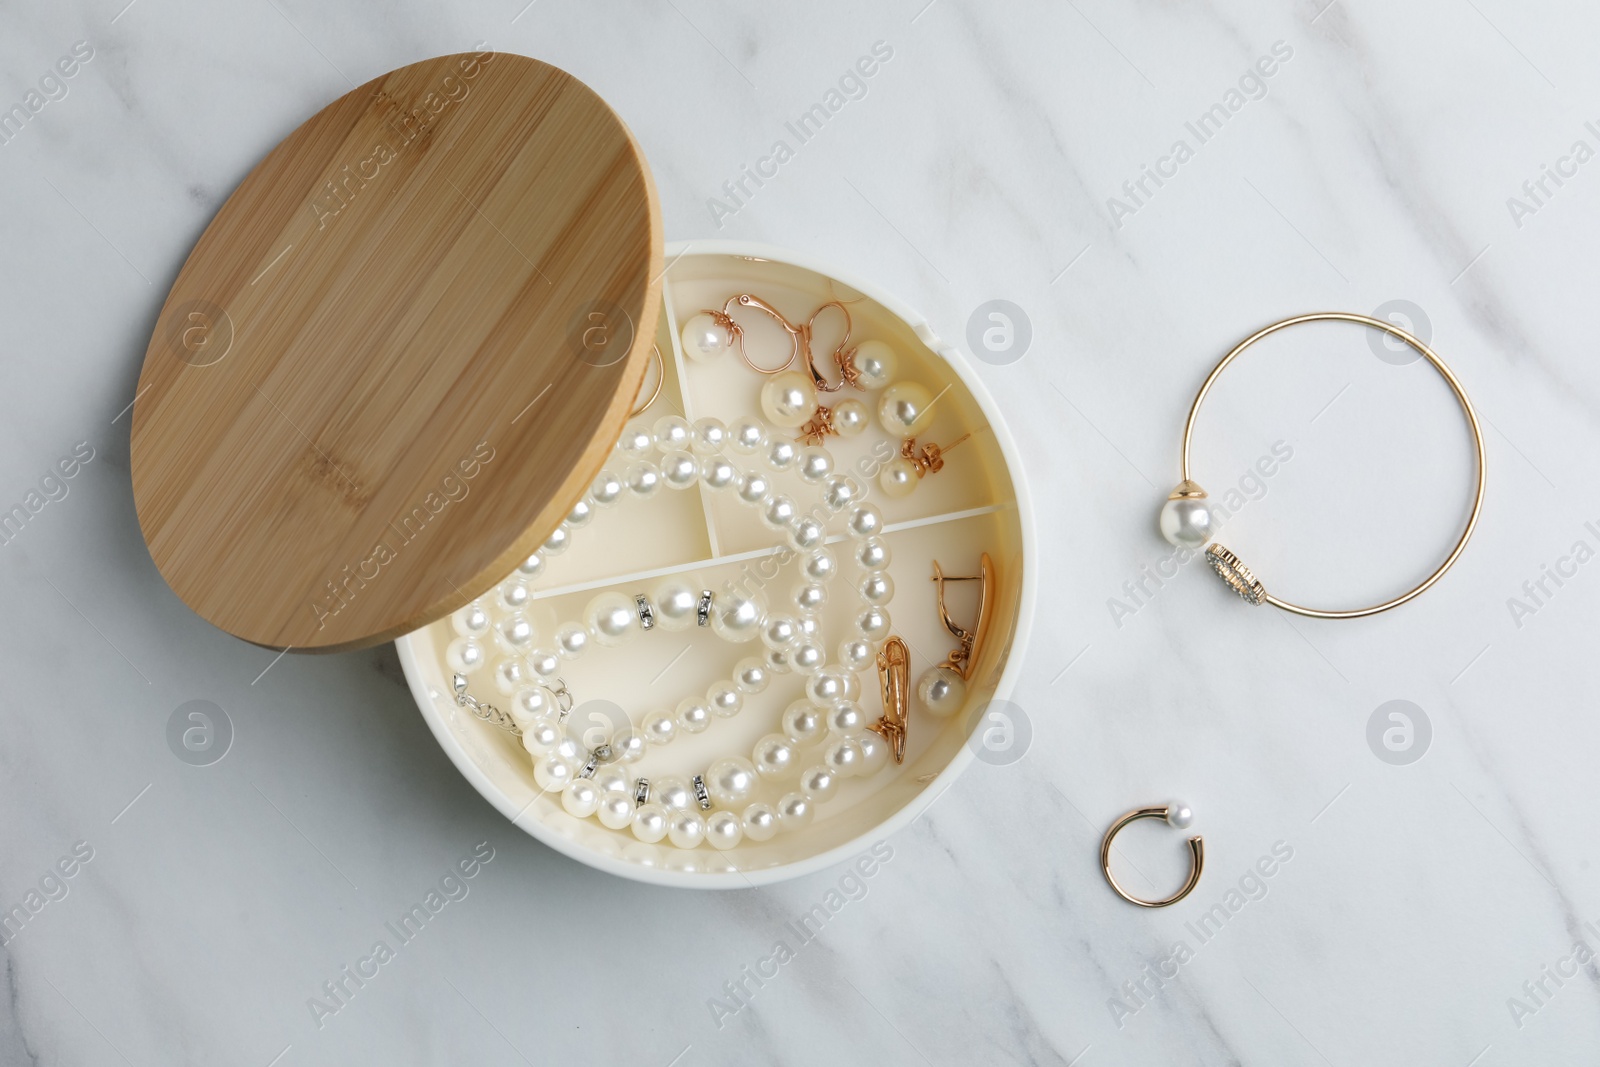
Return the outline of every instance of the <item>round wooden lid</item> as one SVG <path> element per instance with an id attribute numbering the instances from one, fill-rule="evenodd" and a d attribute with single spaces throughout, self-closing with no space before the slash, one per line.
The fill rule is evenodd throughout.
<path id="1" fill-rule="evenodd" d="M 441 57 L 398 69 L 346 94 L 289 135 L 250 173 L 207 228 L 171 290 L 146 353 L 133 412 L 131 467 L 138 517 L 153 560 L 177 594 L 203 618 L 248 641 L 276 648 L 335 650 L 374 645 L 441 617 L 489 589 L 539 546 L 589 487 L 619 435 L 648 367 L 660 299 L 663 240 L 654 187 L 641 151 L 620 119 L 588 87 L 554 67 L 517 55 L 487 52 Z"/>

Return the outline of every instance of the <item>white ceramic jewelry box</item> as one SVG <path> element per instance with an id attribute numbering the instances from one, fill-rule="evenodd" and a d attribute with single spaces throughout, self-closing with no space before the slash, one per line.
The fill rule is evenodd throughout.
<path id="1" fill-rule="evenodd" d="M 830 865 L 917 817 L 973 757 L 967 746 L 989 702 L 1010 693 L 1031 612 L 1036 551 L 1020 463 L 1000 415 L 960 356 L 938 343 L 922 319 L 872 288 L 801 256 L 731 242 L 665 245 L 649 167 L 623 122 L 580 81 L 528 57 L 484 51 L 429 59 L 385 74 L 333 101 L 268 153 L 219 211 L 174 282 L 148 348 L 133 412 L 130 461 L 138 518 L 153 560 L 178 596 L 219 628 L 268 648 L 334 653 L 396 639 L 412 692 L 436 736 L 469 781 L 518 826 L 560 851 L 610 873 L 659 884 L 711 888 L 769 883 Z M 579 520 L 604 469 L 649 470 L 612 449 L 665 417 L 726 423 L 763 413 L 786 440 L 819 399 L 843 420 L 851 399 L 860 433 L 825 437 L 809 482 L 758 455 L 651 455 L 683 474 L 678 487 L 631 493 Z M 686 320 L 749 293 L 805 334 L 741 305 L 749 356 L 687 361 L 680 338 Z M 875 655 L 891 634 L 907 647 L 905 762 L 863 727 L 884 712 Z M 738 642 L 758 615 L 798 615 L 802 565 L 812 570 L 807 637 Z M 956 649 L 961 630 L 981 634 L 944 699 L 920 700 L 917 679 Z M 892 622 L 864 645 L 857 577 L 867 573 Z M 807 695 L 838 733 L 826 737 L 813 711 L 801 745 L 772 738 Z M 805 672 L 735 671 L 751 655 L 812 660 Z M 681 710 L 739 673 L 744 696 L 722 690 L 721 716 Z M 650 778 L 680 807 L 623 805 Z M 506 589 L 518 597 L 515 643 L 486 628 L 507 614 Z M 881 537 L 858 572 L 856 527 L 881 523 Z M 814 546 L 822 531 L 778 513 L 788 506 L 826 521 L 831 554 Z M 759 776 L 744 756 L 764 753 L 800 774 Z M 529 701 L 551 709 L 558 691 L 573 702 L 565 721 L 531 714 Z M 795 403 L 785 412 L 758 399 L 787 378 Z M 645 632 L 634 597 L 654 598 L 663 623 Z M 669 621 L 661 585 L 676 582 L 686 614 Z M 580 627 L 597 595 L 613 605 L 602 626 Z M 692 589 L 706 591 L 712 626 L 694 625 Z M 913 425 L 920 478 L 899 454 Z M 463 658 L 457 625 L 487 637 Z M 732 470 L 745 477 L 737 492 L 708 485 Z M 630 414 L 657 379 L 661 386 L 650 410 Z M 743 603 L 746 631 L 733 634 L 728 612 Z M 569 657 L 537 655 L 559 633 Z M 949 576 L 942 619 L 934 568 Z M 886 463 L 909 495 L 879 482 Z M 603 781 L 607 803 L 580 819 Z M 832 386 L 848 368 L 864 388 Z M 703 772 L 707 796 L 684 791 Z"/>
<path id="2" fill-rule="evenodd" d="M 678 335 L 683 322 L 701 308 L 718 308 L 738 293 L 755 293 L 798 322 L 830 299 L 847 303 L 854 323 L 853 340 L 887 340 L 901 359 L 899 377 L 920 380 L 942 398 L 925 440 L 948 441 L 975 432 L 906 498 L 890 499 L 877 490 L 883 436 L 877 427 L 855 439 L 826 438 L 840 471 L 858 476 L 885 517 L 896 592 L 890 608 L 895 630 L 910 645 L 912 685 L 955 644 L 937 614 L 931 572 L 935 559 L 952 575 L 973 574 L 984 551 L 996 562 L 994 612 L 962 714 L 935 719 L 912 696 L 906 758 L 868 779 L 848 778 L 805 830 L 723 851 L 647 843 L 564 812 L 559 796 L 541 791 L 533 780 L 531 759 L 516 739 L 456 705 L 443 652 L 456 633 L 444 619 L 397 640 L 400 658 L 423 716 L 463 775 L 511 821 L 549 846 L 603 871 L 646 882 L 682 887 L 727 888 L 771 883 L 823 869 L 908 824 L 927 808 L 973 758 L 967 742 L 989 701 L 1008 697 L 1017 676 L 1033 604 L 1034 530 L 1016 448 L 997 410 L 963 356 L 939 342 L 922 318 L 881 291 L 806 256 L 749 243 L 696 241 L 671 244 L 657 336 L 666 376 L 657 404 L 630 423 L 647 426 L 664 413 L 729 421 L 754 409 L 761 378 L 731 354 L 711 365 L 686 361 Z M 711 590 L 728 580 L 761 586 L 771 601 L 786 601 L 794 580 L 792 565 L 762 586 L 774 536 L 730 495 L 700 488 L 619 503 L 574 536 L 572 548 L 546 562 L 527 614 L 545 634 L 560 620 L 579 618 L 587 600 L 602 588 L 646 594 L 661 576 L 686 573 Z M 668 707 L 726 673 L 750 648 L 657 630 L 568 666 L 561 675 L 574 695 L 573 729 L 606 731 L 619 706 L 633 722 L 648 708 Z M 639 773 L 692 773 L 720 754 L 748 752 L 799 692 L 796 675 L 781 675 L 739 715 L 646 758 Z M 822 621 L 829 635 L 846 634 L 859 607 L 844 567 Z M 977 607 L 977 590 L 949 585 L 949 614 L 965 625 Z M 752 359 L 778 362 L 787 344 L 776 330 L 764 338 L 752 329 Z M 873 717 L 881 712 L 878 671 L 861 672 L 862 704 Z M 473 677 L 476 696 L 502 707 L 509 702 L 481 672 Z"/>

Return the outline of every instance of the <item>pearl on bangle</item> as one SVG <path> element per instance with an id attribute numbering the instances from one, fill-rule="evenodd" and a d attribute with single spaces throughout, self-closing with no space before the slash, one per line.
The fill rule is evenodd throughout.
<path id="1" fill-rule="evenodd" d="M 1160 532 L 1167 541 L 1175 546 L 1196 549 L 1203 548 L 1211 539 L 1215 522 L 1209 499 L 1204 496 L 1186 496 L 1165 501 L 1159 515 Z"/>
<path id="2" fill-rule="evenodd" d="M 798 371 L 788 370 L 770 376 L 761 388 L 759 398 L 761 409 L 769 422 L 784 428 L 797 428 L 811 417 L 817 406 L 816 388 L 809 376 Z"/>
<path id="3" fill-rule="evenodd" d="M 707 312 L 702 311 L 690 317 L 685 323 L 681 332 L 682 347 L 685 354 L 689 359 L 702 363 L 716 360 L 732 347 L 733 342 L 729 331 Z"/>

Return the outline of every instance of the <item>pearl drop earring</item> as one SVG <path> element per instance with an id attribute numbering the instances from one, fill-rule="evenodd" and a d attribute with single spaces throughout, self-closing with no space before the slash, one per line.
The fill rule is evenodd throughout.
<path id="1" fill-rule="evenodd" d="M 946 717 L 960 711 L 966 704 L 967 687 L 987 632 L 995 592 L 994 563 L 986 552 L 981 555 L 979 574 L 967 576 L 947 576 L 936 560 L 933 565 L 933 581 L 937 587 L 936 602 L 942 624 L 959 642 L 942 663 L 926 671 L 919 680 L 917 693 L 920 701 L 931 714 Z M 977 581 L 979 585 L 979 607 L 973 626 L 969 629 L 959 625 L 950 616 L 945 601 L 945 586 L 950 581 Z"/>

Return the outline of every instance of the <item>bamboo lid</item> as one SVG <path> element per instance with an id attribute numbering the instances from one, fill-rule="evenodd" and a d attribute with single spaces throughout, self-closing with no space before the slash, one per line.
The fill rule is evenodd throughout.
<path id="1" fill-rule="evenodd" d="M 642 152 L 620 119 L 586 86 L 554 67 L 517 55 L 484 52 L 435 58 L 383 75 L 338 99 L 289 135 L 244 180 L 201 237 L 167 297 L 145 357 L 133 415 L 131 469 L 139 522 L 156 566 L 180 598 L 216 626 L 258 645 L 327 651 L 367 646 L 408 632 L 480 596 L 541 544 L 586 491 L 620 433 L 648 366 L 660 299 L 663 240 L 654 188 Z"/>

